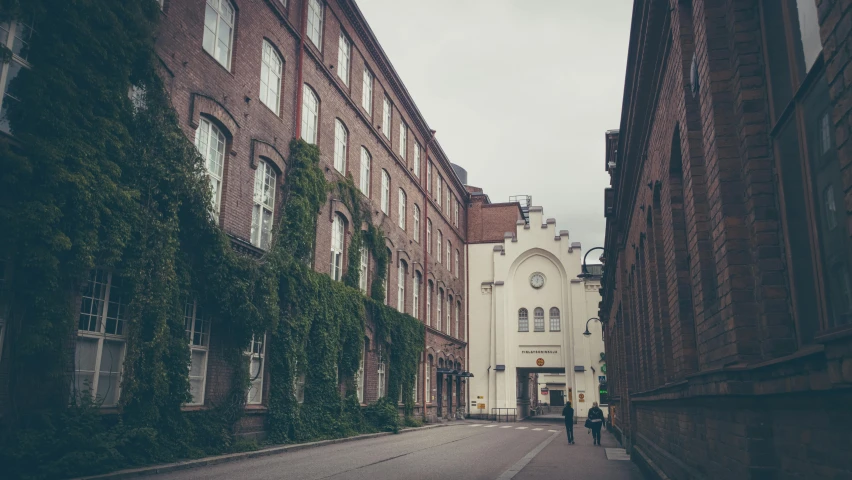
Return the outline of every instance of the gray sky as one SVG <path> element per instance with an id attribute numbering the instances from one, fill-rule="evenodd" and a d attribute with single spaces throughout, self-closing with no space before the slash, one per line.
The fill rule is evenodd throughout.
<path id="1" fill-rule="evenodd" d="M 584 249 L 603 245 L 605 222 L 603 215 L 603 191 L 608 185 L 608 177 L 604 169 L 605 131 L 619 126 L 632 6 L 632 0 L 587 1 L 578 0 L 356 0 L 394 66 L 452 162 L 468 170 L 468 183 L 483 188 L 493 202 L 507 201 L 511 194 L 532 194 L 533 204 L 544 207 L 545 216 L 557 218 L 557 229 L 570 230 L 570 240 L 582 242 Z"/>

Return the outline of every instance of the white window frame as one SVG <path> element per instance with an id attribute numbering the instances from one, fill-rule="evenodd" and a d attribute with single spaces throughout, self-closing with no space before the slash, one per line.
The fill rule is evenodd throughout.
<path id="1" fill-rule="evenodd" d="M 415 242 L 420 243 L 420 232 L 419 234 L 420 226 L 420 209 L 416 202 L 413 206 L 413 238 Z"/>
<path id="2" fill-rule="evenodd" d="M 260 82 L 260 101 L 278 116 L 280 111 L 280 96 L 283 73 L 283 61 L 274 47 L 265 39 L 262 45 L 262 56 Z"/>
<path id="3" fill-rule="evenodd" d="M 344 33 L 340 32 L 338 48 L 338 62 L 337 75 L 342 80 L 345 85 L 349 86 L 349 82 L 351 59 L 351 43 Z"/>
<path id="4" fill-rule="evenodd" d="M 433 165 L 431 161 L 427 161 L 427 190 L 430 194 L 432 192 L 433 172 Z"/>
<path id="5" fill-rule="evenodd" d="M 399 153 L 402 159 L 406 159 L 407 141 L 407 127 L 404 122 L 400 122 L 400 126 L 399 149 Z"/>
<path id="6" fill-rule="evenodd" d="M 449 187 L 449 183 L 446 186 L 446 197 L 445 210 L 448 218 L 451 212 L 451 205 L 452 193 Z"/>
<path id="7" fill-rule="evenodd" d="M 367 294 L 368 276 L 368 270 L 369 254 L 366 245 L 362 245 L 360 254 L 359 287 L 362 293 Z"/>
<path id="8" fill-rule="evenodd" d="M 385 362 L 382 356 L 382 349 L 380 345 L 377 350 L 377 398 L 379 399 L 383 398 L 386 394 L 386 384 L 386 367 Z"/>
<path id="9" fill-rule="evenodd" d="M 551 332 L 561 332 L 561 320 L 560 309 L 556 307 L 551 307 L 549 311 L 549 327 Z M 556 327 L 554 330 L 554 326 Z"/>
<path id="10" fill-rule="evenodd" d="M 119 293 L 120 287 L 113 285 L 114 278 L 113 273 L 103 269 L 93 269 L 90 274 L 81 304 L 78 320 L 78 325 L 74 371 L 75 379 L 72 385 L 75 396 L 84 395 L 85 391 L 76 385 L 78 375 L 82 372 L 79 364 L 80 342 L 96 342 L 96 352 L 92 371 L 85 371 L 91 374 L 93 379 L 88 391 L 94 401 L 98 401 L 97 396 L 103 363 L 104 346 L 106 342 L 119 344 L 118 372 L 106 372 L 107 377 L 115 377 L 115 397 L 113 403 L 107 403 L 105 399 L 98 404 L 102 407 L 111 407 L 117 405 L 120 400 L 124 361 L 126 353 L 125 321 L 122 317 L 123 307 Z M 107 326 L 111 321 L 115 322 L 111 332 L 107 332 Z M 84 321 L 87 327 L 80 329 Z M 116 306 L 115 310 L 111 310 L 109 306 Z"/>
<path id="11" fill-rule="evenodd" d="M 414 150 L 413 167 L 416 178 L 420 178 L 421 172 L 420 173 L 421 165 L 421 148 L 418 142 L 414 141 Z"/>
<path id="12" fill-rule="evenodd" d="M 405 265 L 403 261 L 399 261 L 398 266 L 398 280 L 397 284 L 398 288 L 397 303 L 397 310 L 402 313 L 405 313 L 405 276 L 406 278 L 405 269 Z"/>
<path id="13" fill-rule="evenodd" d="M 439 286 L 438 293 L 436 310 L 436 323 L 435 328 L 438 332 L 442 330 L 442 311 L 443 295 L 443 291 Z"/>
<path id="14" fill-rule="evenodd" d="M 318 49 L 322 52 L 322 40 L 324 16 L 324 7 L 319 0 L 308 0 L 307 31 L 307 36 L 316 47 Z"/>
<path id="15" fill-rule="evenodd" d="M 529 332 L 529 311 L 525 308 L 521 308 L 518 312 L 518 332 Z"/>
<path id="16" fill-rule="evenodd" d="M 206 393 L 206 379 L 209 356 L 210 333 L 212 321 L 208 318 L 204 318 L 200 314 L 200 309 L 196 298 L 189 302 L 188 300 L 185 304 L 185 311 L 184 315 L 185 331 L 188 338 L 191 354 L 189 371 L 192 372 L 192 360 L 196 354 L 200 354 L 202 359 L 202 364 L 200 370 L 202 375 L 193 377 L 191 374 L 188 378 L 191 383 L 194 379 L 200 381 L 200 398 L 191 397 L 191 399 L 186 405 L 194 406 L 204 404 Z"/>
<path id="17" fill-rule="evenodd" d="M 361 163 L 359 183 L 359 188 L 364 195 L 369 198 L 370 196 L 370 189 L 371 181 L 370 183 L 371 163 L 371 156 L 368 150 L 362 146 L 361 149 Z"/>
<path id="18" fill-rule="evenodd" d="M 431 384 L 432 362 L 429 358 L 425 363 L 425 373 L 424 371 L 425 379 L 425 391 L 424 393 L 425 403 L 431 403 Z"/>
<path id="19" fill-rule="evenodd" d="M 412 291 L 413 297 L 412 311 L 412 315 L 414 318 L 419 320 L 419 304 L 420 292 L 422 281 L 420 273 L 415 271 L 413 278 L 413 287 Z"/>
<path id="20" fill-rule="evenodd" d="M 337 281 L 341 281 L 343 276 L 343 254 L 344 248 L 345 226 L 343 218 L 340 214 L 335 214 L 333 218 L 332 227 L 332 232 L 330 266 L 330 275 L 333 280 Z"/>
<path id="21" fill-rule="evenodd" d="M 456 201 L 454 205 L 454 226 L 458 228 L 459 226 L 459 215 L 460 205 L 459 201 Z"/>
<path id="22" fill-rule="evenodd" d="M 236 10 L 229 0 L 206 0 L 205 21 L 204 25 L 202 47 L 206 51 L 219 63 L 225 68 L 230 71 L 233 48 L 233 35 L 235 23 L 235 14 Z M 227 38 L 227 45 L 223 47 L 219 29 L 223 23 L 228 27 Z M 216 22 L 214 26 L 208 25 L 207 19 L 211 10 L 216 18 Z M 224 10 L 226 6 L 230 11 Z M 212 40 L 213 46 L 209 45 Z"/>
<path id="23" fill-rule="evenodd" d="M 427 250 L 427 254 L 431 255 L 432 251 L 432 224 L 431 219 L 427 218 L 427 230 L 426 234 Z"/>
<path id="24" fill-rule="evenodd" d="M 406 194 L 402 188 L 398 188 L 398 224 L 401 229 L 404 230 L 406 229 L 406 220 L 407 198 Z"/>
<path id="25" fill-rule="evenodd" d="M 356 378 L 357 383 L 356 388 L 356 393 L 358 400 L 360 404 L 365 404 L 365 355 L 367 351 L 366 340 L 365 340 L 363 345 L 364 345 L 359 363 L 359 367 Z"/>
<path id="26" fill-rule="evenodd" d="M 427 281 L 426 304 L 426 310 L 425 314 L 426 320 L 426 325 L 431 327 L 431 311 L 433 290 L 433 286 L 431 281 Z"/>
<path id="27" fill-rule="evenodd" d="M 335 132 L 334 155 L 334 168 L 344 176 L 346 172 L 346 168 L 348 152 L 348 132 L 346 127 L 340 119 L 336 117 L 335 122 Z"/>
<path id="28" fill-rule="evenodd" d="M 534 332 L 545 332 L 544 317 L 544 310 L 540 307 L 536 307 L 534 310 Z"/>
<path id="29" fill-rule="evenodd" d="M 382 132 L 387 139 L 391 139 L 392 106 L 387 96 L 384 96 L 383 103 Z"/>
<path id="30" fill-rule="evenodd" d="M 12 53 L 10 61 L 4 63 L 0 63 L 0 131 L 11 133 L 10 125 L 5 117 L 5 109 L 2 107 L 7 105 L 6 100 L 19 101 L 19 99 L 9 94 L 7 90 L 10 81 L 19 73 L 22 68 L 30 69 L 31 66 L 27 59 L 14 52 L 14 43 L 20 31 L 26 28 L 29 34 L 26 39 L 20 38 L 22 44 L 28 44 L 31 40 L 32 36 L 34 32 L 31 25 L 18 21 L 0 24 L 3 28 L 8 29 L 8 33 L 7 38 L 0 38 L 0 45 L 5 45 Z M 8 78 L 11 74 L 12 78 Z"/>
<path id="31" fill-rule="evenodd" d="M 442 233 L 440 229 L 437 230 L 436 253 L 437 263 L 442 263 L 442 255 L 441 248 L 442 250 L 443 237 Z"/>
<path id="32" fill-rule="evenodd" d="M 445 308 L 446 318 L 445 333 L 450 336 L 452 322 L 453 298 L 451 295 L 447 295 L 447 299 Z"/>
<path id="33" fill-rule="evenodd" d="M 450 272 L 452 268 L 452 244 L 450 240 L 448 238 L 447 242 L 446 255 L 446 267 Z"/>
<path id="34" fill-rule="evenodd" d="M 372 115 L 373 91 L 373 76 L 365 63 L 362 78 L 362 106 L 369 115 Z"/>
<path id="35" fill-rule="evenodd" d="M 460 301 L 457 300 L 455 306 L 455 316 L 454 331 L 454 335 L 452 335 L 456 338 L 459 338 L 459 321 L 461 305 Z"/>
<path id="36" fill-rule="evenodd" d="M 277 173 L 268 161 L 260 161 L 255 173 L 252 216 L 251 233 L 251 243 L 260 248 L 266 250 L 270 249 L 274 221 L 275 197 L 277 186 Z M 269 221 L 264 224 L 264 219 L 268 217 Z"/>
<path id="37" fill-rule="evenodd" d="M 196 132 L 195 145 L 204 160 L 209 179 L 212 192 L 211 205 L 213 217 L 218 221 L 220 213 L 224 171 L 227 147 L 227 137 L 215 124 L 205 117 L 201 117 Z"/>
<path id="38" fill-rule="evenodd" d="M 381 184 L 381 209 L 384 214 L 389 216 L 390 204 L 389 206 L 390 188 L 390 179 L 389 175 L 387 171 L 383 169 L 382 171 Z"/>
<path id="39" fill-rule="evenodd" d="M 265 362 L 265 349 L 267 345 L 267 334 L 263 333 L 262 340 L 258 342 L 253 334 L 248 350 L 245 351 L 249 365 L 249 373 L 250 385 L 247 394 L 247 404 L 254 405 L 262 404 L 263 396 L 263 386 Z M 258 365 L 257 369 L 252 369 L 256 363 Z"/>
<path id="40" fill-rule="evenodd" d="M 437 208 L 441 210 L 442 185 L 443 181 L 441 176 L 437 174 L 436 183 L 436 197 L 435 195 L 436 200 Z"/>
<path id="41" fill-rule="evenodd" d="M 455 277 L 458 278 L 459 276 L 459 250 L 457 249 L 455 250 L 454 265 L 455 269 L 454 270 Z"/>
<path id="42" fill-rule="evenodd" d="M 307 142 L 313 144 L 317 144 L 318 128 L 318 120 L 320 112 L 320 103 L 319 98 L 312 88 L 303 83 L 303 99 L 302 108 L 301 131 L 301 138 Z"/>

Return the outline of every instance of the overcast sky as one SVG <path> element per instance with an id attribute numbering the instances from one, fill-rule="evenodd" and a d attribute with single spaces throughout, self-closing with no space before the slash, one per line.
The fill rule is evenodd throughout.
<path id="1" fill-rule="evenodd" d="M 632 1 L 541 0 L 356 0 L 380 43 L 451 161 L 468 170 L 468 183 L 483 188 L 493 202 L 507 201 L 510 195 L 532 194 L 533 204 L 544 208 L 545 217 L 555 217 L 558 229 L 570 230 L 570 240 L 582 242 L 584 250 L 603 245 L 605 222 L 603 215 L 603 192 L 609 182 L 604 167 L 604 131 L 619 128 Z"/>

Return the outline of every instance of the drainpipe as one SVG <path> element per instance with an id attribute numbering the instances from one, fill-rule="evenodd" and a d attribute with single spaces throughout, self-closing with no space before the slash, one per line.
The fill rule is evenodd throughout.
<path id="1" fill-rule="evenodd" d="M 299 45 L 298 50 L 297 79 L 296 106 L 294 116 L 295 133 L 294 138 L 300 138 L 301 134 L 301 123 L 300 118 L 302 109 L 304 84 L 303 79 L 303 64 L 305 48 L 305 44 L 304 39 L 306 35 L 306 29 L 308 4 L 306 0 L 302 5 Z"/>
<path id="2" fill-rule="evenodd" d="M 424 272 L 423 279 L 428 288 L 428 244 L 429 240 L 426 234 L 428 223 L 428 213 L 429 195 L 428 191 L 431 186 L 427 184 L 427 188 L 424 190 L 423 217 L 421 237 L 423 240 L 423 266 Z M 436 131 L 431 129 L 429 139 L 426 143 L 424 149 L 424 153 L 421 164 L 420 178 L 425 178 L 423 172 L 424 168 L 428 170 L 429 155 L 428 157 L 429 146 L 434 139 Z M 424 375 L 422 380 L 424 393 L 423 410 L 423 417 L 426 418 L 428 404 L 431 399 L 431 392 L 426 392 L 426 375 Z M 427 297 L 429 293 L 427 288 L 421 301 L 425 318 L 426 313 Z M 427 357 L 427 341 L 425 333 L 424 340 L 423 356 L 424 364 L 428 366 Z M 431 378 L 431 368 L 429 374 Z"/>

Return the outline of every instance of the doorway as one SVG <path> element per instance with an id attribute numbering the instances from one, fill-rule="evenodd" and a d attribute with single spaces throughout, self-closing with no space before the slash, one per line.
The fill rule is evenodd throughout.
<path id="1" fill-rule="evenodd" d="M 564 392 L 561 390 L 549 390 L 550 400 L 550 405 L 556 407 L 560 407 L 564 406 Z"/>

